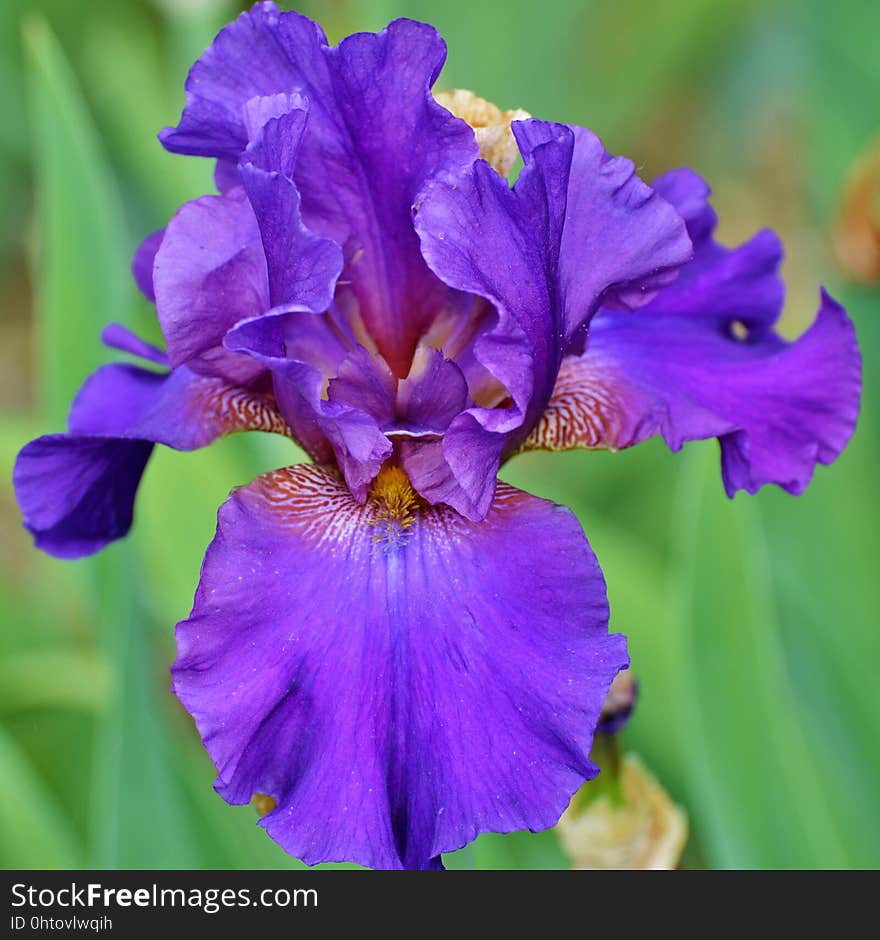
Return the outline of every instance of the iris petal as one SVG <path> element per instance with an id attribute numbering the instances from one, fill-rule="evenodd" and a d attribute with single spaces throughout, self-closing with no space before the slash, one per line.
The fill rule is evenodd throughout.
<path id="1" fill-rule="evenodd" d="M 146 441 L 60 434 L 43 436 L 27 444 L 18 455 L 13 476 L 16 494 L 24 519 L 24 525 L 32 533 L 36 547 L 58 558 L 77 558 L 97 552 L 110 542 L 125 535 L 131 527 L 135 494 L 154 444 Z"/>
<path id="2" fill-rule="evenodd" d="M 316 23 L 296 13 L 280 13 L 273 3 L 260 3 L 223 30 L 192 69 L 187 82 L 187 102 L 179 124 L 160 135 L 164 146 L 177 152 L 237 159 L 249 142 L 243 106 L 253 97 L 298 92 L 310 101 L 308 123 L 294 179 L 303 197 L 304 220 L 312 231 L 349 247 L 347 277 L 364 320 L 395 375 L 404 376 L 420 333 L 433 317 L 442 288 L 422 261 L 410 218 L 411 205 L 428 178 L 466 166 L 478 155 L 472 130 L 435 102 L 429 91 L 445 61 L 445 45 L 432 26 L 398 19 L 378 34 L 358 33 L 332 48 Z"/>
<path id="3" fill-rule="evenodd" d="M 585 325 L 600 303 L 624 309 L 635 309 L 647 303 L 660 288 L 675 281 L 680 267 L 692 257 L 692 246 L 681 217 L 658 192 L 638 178 L 631 160 L 608 154 L 598 137 L 586 128 L 568 125 L 573 141 L 571 162 L 561 197 L 565 212 L 558 255 L 558 271 L 565 335 L 570 338 Z M 524 157 L 556 136 L 560 125 L 532 120 L 514 123 L 513 128 Z"/>
<path id="4" fill-rule="evenodd" d="M 652 301 L 651 315 L 670 314 L 677 316 L 712 316 L 722 322 L 738 321 L 748 326 L 752 336 L 767 331 L 778 319 L 783 307 L 785 290 L 779 270 L 783 255 L 783 248 L 777 236 L 771 230 L 762 230 L 741 246 L 729 248 L 712 239 L 717 218 L 708 201 L 711 192 L 704 180 L 687 167 L 667 172 L 651 184 L 683 216 L 694 246 L 694 258 L 680 270 L 679 277 Z"/>
<path id="5" fill-rule="evenodd" d="M 742 488 L 751 493 L 771 482 L 793 493 L 801 493 L 811 478 L 816 463 L 830 464 L 842 452 L 854 429 L 859 407 L 861 365 L 854 330 L 842 307 L 823 291 L 819 312 L 811 329 L 791 344 L 772 330 L 783 303 L 783 286 L 778 272 L 782 251 L 775 234 L 763 231 L 738 249 L 725 248 L 711 239 L 716 217 L 707 203 L 709 189 L 693 171 L 676 171 L 658 180 L 658 188 L 681 209 L 695 242 L 695 255 L 676 281 L 642 309 L 631 313 L 603 309 L 593 318 L 585 352 L 564 361 L 549 405 L 524 448 L 629 447 L 659 433 L 675 451 L 686 441 L 718 437 L 721 445 L 722 473 L 728 496 Z"/>
<path id="6" fill-rule="evenodd" d="M 335 242 L 315 236 L 303 225 L 300 194 L 292 178 L 306 120 L 306 103 L 297 95 L 278 95 L 248 102 L 250 121 L 263 122 L 255 131 L 240 166 L 240 174 L 259 225 L 266 262 L 271 307 L 288 304 L 298 309 L 321 312 L 330 306 L 342 265 L 342 250 Z"/>
<path id="7" fill-rule="evenodd" d="M 267 314 L 238 324 L 225 338 L 226 348 L 247 353 L 272 373 L 276 399 L 296 438 L 315 459 L 326 461 L 335 458 L 353 493 L 361 500 L 366 499 L 367 489 L 393 448 L 382 431 L 379 420 L 360 405 L 384 405 L 388 400 L 383 394 L 383 387 L 391 379 L 361 346 L 351 354 L 341 349 L 328 317 L 301 311 L 293 314 L 283 307 L 279 312 L 271 311 Z M 344 368 L 348 354 L 367 364 L 356 382 L 340 381 L 337 400 L 327 399 L 325 392 L 332 393 L 332 387 L 320 367 L 325 363 L 336 363 L 334 371 Z M 359 386 L 361 392 L 367 392 L 367 400 L 353 404 L 347 394 Z M 387 417 L 387 408 L 381 408 L 382 417 Z M 353 374 L 357 369 L 349 362 Z"/>
<path id="8" fill-rule="evenodd" d="M 253 381 L 264 369 L 248 357 L 231 352 L 222 346 L 223 335 L 239 320 L 261 314 L 269 308 L 269 292 L 266 262 L 257 221 L 244 191 L 239 187 L 221 196 L 206 196 L 185 204 L 170 221 L 155 260 L 154 281 L 157 311 L 165 338 L 170 362 L 174 366 L 186 365 L 202 374 L 219 376 L 237 384 Z"/>
<path id="9" fill-rule="evenodd" d="M 218 770 L 217 789 L 229 803 L 247 803 L 255 792 L 272 795 L 278 806 L 260 822 L 286 850 L 310 863 L 344 859 L 379 868 L 434 867 L 441 854 L 461 847 L 483 831 L 539 830 L 554 824 L 577 786 L 597 772 L 588 759 L 592 736 L 610 681 L 627 661 L 623 637 L 607 635 L 607 608 L 602 575 L 577 522 L 568 511 L 501 484 L 486 521 L 474 525 L 449 509 L 427 507 L 398 475 L 364 505 L 355 502 L 336 473 L 303 465 L 274 472 L 233 493 L 219 513 L 217 536 L 208 551 L 192 615 L 178 626 L 174 689 L 195 719 Z"/>
<path id="10" fill-rule="evenodd" d="M 526 438 L 549 402 L 563 356 L 604 297 L 631 308 L 648 300 L 660 285 L 668 283 L 692 252 L 683 221 L 672 208 L 636 177 L 630 161 L 608 156 L 596 137 L 582 128 L 524 120 L 512 125 L 524 157 L 524 167 L 513 189 L 483 161 L 458 176 L 429 185 L 416 208 L 415 220 L 426 262 L 452 288 L 483 297 L 499 312 L 495 322 L 473 345 L 473 355 L 511 394 L 498 408 L 471 408 L 452 422 L 441 445 L 418 445 L 418 456 L 407 457 L 414 484 L 433 501 L 441 498 L 474 520 L 487 510 L 500 456 L 516 449 Z"/>
<path id="11" fill-rule="evenodd" d="M 753 493 L 766 483 L 776 483 L 792 493 L 801 493 L 811 478 L 816 463 L 830 464 L 840 455 L 855 427 L 860 391 L 860 361 L 854 331 L 842 308 L 825 293 L 815 324 L 792 345 L 773 335 L 751 345 L 721 330 L 714 321 L 695 318 L 605 313 L 595 319 L 586 354 L 563 363 L 555 393 L 543 417 L 524 447 L 567 449 L 578 447 L 627 448 L 659 433 L 674 451 L 686 441 L 719 437 L 722 449 L 722 471 L 729 496 L 741 488 Z"/>
<path id="12" fill-rule="evenodd" d="M 183 451 L 204 447 L 219 436 L 239 429 L 259 429 L 287 433 L 287 427 L 269 396 L 232 387 L 217 379 L 196 375 L 184 367 L 169 373 L 159 373 L 131 365 L 114 364 L 101 368 L 87 380 L 72 406 L 68 433 L 44 436 L 26 445 L 18 455 L 14 470 L 14 485 L 26 527 L 33 535 L 37 546 L 55 556 L 69 558 L 90 554 L 126 534 L 131 526 L 135 495 L 155 442 Z"/>
<path id="13" fill-rule="evenodd" d="M 469 402 L 467 382 L 459 367 L 436 349 L 420 348 L 408 377 L 401 382 L 397 394 L 397 404 L 401 425 L 429 433 L 442 434 L 454 418 L 463 411 Z"/>

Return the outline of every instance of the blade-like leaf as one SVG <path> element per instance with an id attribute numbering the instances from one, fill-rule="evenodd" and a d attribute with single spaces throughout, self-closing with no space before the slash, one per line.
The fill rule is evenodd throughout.
<path id="1" fill-rule="evenodd" d="M 718 867 L 843 867 L 850 857 L 841 839 L 832 797 L 816 769 L 824 756 L 792 688 L 792 665 L 787 657 L 773 593 L 773 568 L 762 529 L 757 501 L 742 498 L 728 503 L 720 491 L 716 457 L 711 446 L 702 445 L 684 453 L 674 537 L 678 565 L 671 586 L 668 640 L 676 656 L 678 696 L 671 718 L 681 738 L 684 780 L 695 821 L 712 864 Z"/>
<path id="2" fill-rule="evenodd" d="M 19 869 L 79 868 L 83 860 L 81 848 L 69 820 L 60 809 L 53 795 L 12 738 L 0 726 L 0 867 Z"/>
<path id="3" fill-rule="evenodd" d="M 123 315 L 130 296 L 125 234 L 117 191 L 102 154 L 90 117 L 78 92 L 76 80 L 45 20 L 34 18 L 27 21 L 23 32 L 27 66 L 27 82 L 37 205 L 37 245 L 35 265 L 37 349 L 40 353 L 39 371 L 42 408 L 55 429 L 62 428 L 72 398 L 86 374 L 106 358 L 97 339 L 104 324 Z"/>
<path id="4" fill-rule="evenodd" d="M 0 658 L 0 714 L 37 708 L 72 708 L 95 712 L 101 712 L 107 703 L 109 677 L 105 663 L 95 655 L 74 650 L 38 648 L 32 651 L 8 655 Z"/>

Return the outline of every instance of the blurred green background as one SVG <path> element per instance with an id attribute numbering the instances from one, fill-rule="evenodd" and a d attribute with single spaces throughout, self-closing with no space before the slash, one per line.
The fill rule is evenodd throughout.
<path id="1" fill-rule="evenodd" d="M 725 500 L 715 442 L 691 446 L 674 456 L 655 441 L 622 454 L 524 455 L 504 470 L 509 481 L 576 508 L 607 575 L 614 630 L 627 633 L 642 698 L 625 737 L 691 817 L 687 867 L 872 867 L 880 864 L 880 725 L 877 672 L 880 661 L 877 482 L 880 463 L 876 365 L 880 355 L 880 289 L 853 286 L 833 259 L 830 234 L 847 171 L 880 129 L 880 9 L 874 0 L 838 0 L 830 17 L 826 3 L 719 0 L 505 3 L 328 1 L 298 7 L 321 21 L 333 40 L 403 14 L 432 21 L 449 42 L 450 57 L 440 85 L 469 87 L 501 105 L 592 127 L 612 150 L 633 156 L 646 178 L 688 162 L 712 180 L 724 238 L 731 242 L 771 225 L 786 241 L 789 294 L 783 329 L 794 336 L 809 324 L 822 282 L 849 306 L 862 340 L 866 383 L 861 422 L 850 450 L 797 500 L 777 490 Z M 71 397 L 85 376 L 109 356 L 98 343 L 99 329 L 113 318 L 155 338 L 154 316 L 127 273 L 139 238 L 163 224 L 180 202 L 212 189 L 206 162 L 164 154 L 154 134 L 180 114 L 186 68 L 239 5 L 208 0 L 6 0 L 0 7 L 0 494 L 0 865 L 7 867 L 296 867 L 256 826 L 253 808 L 229 808 L 212 792 L 213 771 L 188 718 L 168 691 L 174 622 L 187 614 L 218 506 L 232 486 L 298 458 L 288 442 L 254 434 L 233 437 L 195 454 L 155 453 L 140 494 L 133 535 L 92 560 L 62 564 L 35 551 L 21 526 L 10 483 L 14 453 L 31 436 L 62 429 Z M 484 837 L 446 862 L 455 867 L 566 867 L 552 833 Z"/>

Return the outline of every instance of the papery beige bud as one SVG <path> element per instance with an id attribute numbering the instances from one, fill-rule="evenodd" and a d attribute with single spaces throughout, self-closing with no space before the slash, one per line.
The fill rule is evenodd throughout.
<path id="1" fill-rule="evenodd" d="M 502 111 L 494 104 L 465 89 L 454 89 L 436 93 L 435 98 L 442 105 L 473 128 L 480 151 L 480 157 L 486 160 L 500 175 L 505 176 L 509 173 L 519 153 L 510 125 L 514 121 L 532 117 L 529 113 L 521 109 Z"/>
<path id="2" fill-rule="evenodd" d="M 687 839 L 688 827 L 686 816 L 633 753 L 624 757 L 620 767 L 619 784 L 622 799 L 618 804 L 607 793 L 597 797 L 581 809 L 575 799 L 556 827 L 564 849 L 571 859 L 573 868 L 585 870 L 670 870 L 676 868 Z"/>

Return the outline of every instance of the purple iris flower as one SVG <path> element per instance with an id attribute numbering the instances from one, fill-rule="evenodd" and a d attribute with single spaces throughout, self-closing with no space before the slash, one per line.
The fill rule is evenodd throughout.
<path id="1" fill-rule="evenodd" d="M 690 439 L 719 438 L 727 493 L 774 483 L 800 493 L 818 463 L 832 463 L 854 431 L 861 369 L 853 329 L 842 308 L 823 292 L 817 320 L 800 340 L 789 344 L 773 330 L 782 305 L 779 243 L 769 231 L 732 250 L 716 243 L 707 185 L 688 169 L 669 173 L 649 187 L 587 129 L 508 116 L 466 92 L 435 100 L 431 91 L 446 55 L 435 29 L 406 19 L 330 47 L 316 23 L 262 2 L 224 29 L 190 71 L 182 121 L 160 135 L 168 150 L 217 159 L 218 192 L 187 204 L 139 250 L 133 268 L 143 291 L 155 301 L 167 353 L 113 326 L 104 341 L 146 360 L 144 366 L 107 365 L 87 380 L 72 408 L 68 433 L 43 437 L 25 446 L 14 470 L 18 497 L 36 545 L 61 558 L 87 555 L 129 531 L 136 489 L 154 443 L 188 451 L 234 430 L 269 429 L 298 441 L 315 463 L 278 469 L 233 492 L 221 509 L 190 617 L 178 624 L 174 690 L 193 716 L 219 773 L 215 788 L 230 804 L 271 796 L 262 824 L 289 853 L 306 861 L 349 860 L 377 868 L 440 867 L 440 858 L 486 831 L 539 830 L 555 823 L 575 790 L 598 772 L 588 753 L 612 678 L 628 663 L 624 637 L 610 634 L 603 574 L 571 512 L 496 481 L 500 464 L 524 448 L 626 447 L 659 433 L 674 450 Z M 524 163 L 514 187 L 504 178 L 517 149 Z"/>

